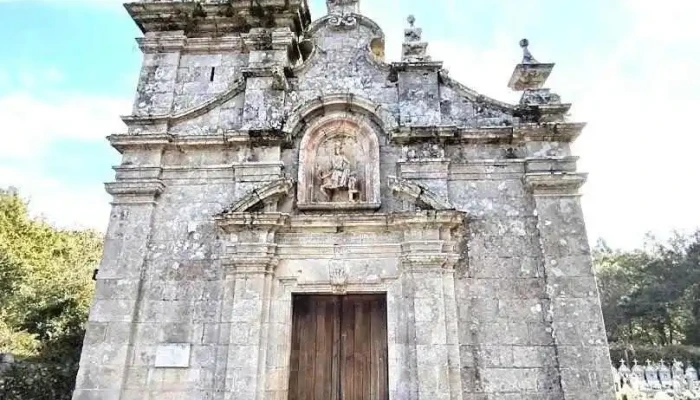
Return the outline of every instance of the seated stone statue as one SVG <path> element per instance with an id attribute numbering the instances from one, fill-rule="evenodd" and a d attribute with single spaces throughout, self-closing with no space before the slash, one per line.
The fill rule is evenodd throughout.
<path id="1" fill-rule="evenodd" d="M 350 168 L 350 163 L 347 158 L 343 155 L 340 145 L 336 145 L 333 156 L 331 157 L 329 170 L 320 173 L 321 184 L 320 189 L 328 201 L 332 201 L 333 197 L 333 192 L 337 190 L 344 190 L 349 192 L 349 200 L 353 201 L 353 194 L 351 193 L 351 185 L 355 195 L 357 192 L 357 180 Z"/>

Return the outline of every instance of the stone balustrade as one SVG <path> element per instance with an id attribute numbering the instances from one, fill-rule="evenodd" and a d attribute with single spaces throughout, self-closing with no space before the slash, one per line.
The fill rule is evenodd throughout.
<path id="1" fill-rule="evenodd" d="M 631 368 L 621 359 L 619 367 L 611 366 L 615 384 L 617 399 L 622 400 L 639 400 L 652 399 L 656 400 L 669 399 L 681 399 L 685 400 L 700 399 L 700 384 L 697 371 L 691 362 L 685 363 L 674 360 L 669 367 L 663 359 L 656 363 L 647 360 L 645 365 L 640 365 L 635 359 Z"/>

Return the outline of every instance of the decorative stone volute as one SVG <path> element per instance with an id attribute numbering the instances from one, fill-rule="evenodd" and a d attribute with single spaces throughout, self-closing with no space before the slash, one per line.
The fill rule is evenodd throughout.
<path id="1" fill-rule="evenodd" d="M 291 179 L 286 178 L 272 182 L 265 186 L 253 190 L 225 210 L 221 215 L 222 216 L 259 210 L 266 212 L 277 212 L 277 204 L 281 198 L 288 195 L 293 188 L 294 184 Z"/>
<path id="2" fill-rule="evenodd" d="M 394 195 L 401 199 L 412 203 L 416 209 L 425 210 L 450 210 L 455 209 L 447 201 L 426 188 L 418 184 L 405 179 L 394 177 L 389 177 L 388 186 Z"/>

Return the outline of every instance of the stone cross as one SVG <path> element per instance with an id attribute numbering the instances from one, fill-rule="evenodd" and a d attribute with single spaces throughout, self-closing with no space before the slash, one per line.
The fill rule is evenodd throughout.
<path id="1" fill-rule="evenodd" d="M 360 0 L 326 0 L 328 11 L 329 14 L 336 13 L 344 14 L 347 13 L 359 13 L 359 6 Z"/>

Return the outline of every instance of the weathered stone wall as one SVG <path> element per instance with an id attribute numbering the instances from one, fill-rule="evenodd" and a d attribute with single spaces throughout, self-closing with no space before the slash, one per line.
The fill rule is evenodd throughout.
<path id="1" fill-rule="evenodd" d="M 129 134 L 110 136 L 111 144 L 124 155 L 114 182 L 106 186 L 114 201 L 74 399 L 194 398 L 199 399 L 286 399 L 291 328 L 291 296 L 295 293 L 383 292 L 387 294 L 391 399 L 596 399 L 613 398 L 603 325 L 577 190 L 586 178 L 577 172 L 568 145 L 583 127 L 578 124 L 525 123 L 522 109 L 483 97 L 449 79 L 439 64 L 425 59 L 387 64 L 381 59 L 383 34 L 371 20 L 357 14 L 331 14 L 306 27 L 306 38 L 280 26 L 218 37 L 188 36 L 184 31 L 148 32 L 140 45 L 146 54 L 133 116 L 125 118 Z M 321 117 L 363 122 L 377 139 L 379 159 L 362 159 L 379 165 L 380 206 L 370 210 L 362 204 L 341 204 L 327 209 L 299 209 L 297 199 L 303 138 Z M 309 52 L 300 43 L 314 44 Z"/>

